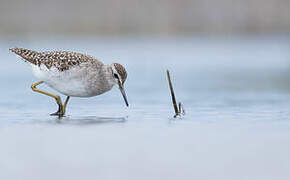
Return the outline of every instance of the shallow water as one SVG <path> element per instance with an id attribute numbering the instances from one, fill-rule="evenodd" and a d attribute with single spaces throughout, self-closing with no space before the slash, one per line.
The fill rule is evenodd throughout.
<path id="1" fill-rule="evenodd" d="M 175 39 L 157 38 L 66 38 L 60 37 L 56 40 L 36 39 L 4 40 L 0 41 L 0 80 L 1 84 L 0 95 L 0 179 L 123 179 L 285 179 L 289 179 L 290 153 L 290 84 L 288 79 L 290 74 L 290 42 L 286 37 L 264 38 L 206 39 L 202 38 L 179 38 Z M 127 109 L 117 88 L 101 96 L 92 98 L 72 98 L 68 106 L 68 116 L 60 120 L 48 115 L 57 109 L 54 100 L 31 91 L 30 85 L 37 80 L 31 75 L 29 66 L 9 52 L 7 48 L 16 46 L 39 50 L 62 49 L 83 52 L 97 57 L 105 63 L 119 62 L 127 68 L 128 78 L 125 85 L 130 105 Z M 169 90 L 165 72 L 166 68 L 170 69 L 177 99 L 183 102 L 187 114 L 183 118 L 174 119 Z M 42 85 L 45 90 L 53 91 Z"/>

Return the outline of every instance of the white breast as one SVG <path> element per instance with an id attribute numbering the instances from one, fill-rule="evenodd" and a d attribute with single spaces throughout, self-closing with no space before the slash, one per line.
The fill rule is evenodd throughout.
<path id="1" fill-rule="evenodd" d="M 44 81 L 48 86 L 67 96 L 82 97 L 89 97 L 97 95 L 102 93 L 95 92 L 97 88 L 95 88 L 88 84 L 87 78 L 88 80 L 87 74 L 86 72 L 79 68 L 73 68 L 69 70 L 63 71 L 59 71 L 58 69 L 54 68 L 53 67 L 49 69 L 45 66 L 44 65 L 40 66 L 32 65 L 33 74 L 40 80 Z"/>

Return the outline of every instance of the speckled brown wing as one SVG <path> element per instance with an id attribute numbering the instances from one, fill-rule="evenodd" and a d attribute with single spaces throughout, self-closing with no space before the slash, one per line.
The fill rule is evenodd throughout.
<path id="1" fill-rule="evenodd" d="M 60 71 L 64 71 L 70 69 L 70 68 L 81 64 L 81 63 L 94 61 L 94 58 L 90 56 L 83 54 L 74 52 L 64 51 L 56 51 L 38 52 L 31 50 L 23 48 L 11 48 L 10 50 L 23 58 L 31 63 L 39 66 L 43 64 L 44 65 L 49 69 L 52 67 L 56 68 Z"/>

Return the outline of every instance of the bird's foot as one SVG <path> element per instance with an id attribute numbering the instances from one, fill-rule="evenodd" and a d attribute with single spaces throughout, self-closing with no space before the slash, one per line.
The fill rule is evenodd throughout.
<path id="1" fill-rule="evenodd" d="M 64 115 L 64 113 L 62 111 L 58 111 L 49 115 L 54 116 L 63 117 Z"/>
<path id="2" fill-rule="evenodd" d="M 60 103 L 62 102 L 58 102 L 58 107 L 59 105 L 57 112 L 50 114 L 52 116 L 64 117 L 65 113 L 65 111 L 64 106 Z"/>

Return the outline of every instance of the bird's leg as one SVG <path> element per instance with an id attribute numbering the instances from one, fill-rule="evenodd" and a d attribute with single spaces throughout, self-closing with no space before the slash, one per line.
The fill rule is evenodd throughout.
<path id="1" fill-rule="evenodd" d="M 67 96 L 67 97 L 62 107 L 63 114 L 65 114 L 66 110 L 66 107 L 70 98 L 70 96 Z"/>
<path id="2" fill-rule="evenodd" d="M 59 107 L 58 106 L 58 111 L 54 113 L 50 114 L 51 115 L 57 116 L 61 117 L 64 116 L 63 106 L 62 103 L 61 98 L 57 95 L 52 94 L 44 91 L 42 90 L 37 89 L 36 86 L 37 86 L 43 83 L 43 81 L 38 81 L 40 82 L 37 82 L 31 85 L 32 90 L 39 93 L 52 97 L 56 100 L 56 104 L 57 103 Z"/>

